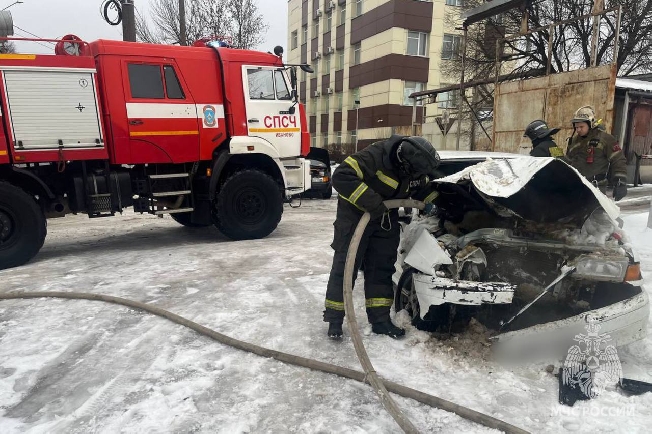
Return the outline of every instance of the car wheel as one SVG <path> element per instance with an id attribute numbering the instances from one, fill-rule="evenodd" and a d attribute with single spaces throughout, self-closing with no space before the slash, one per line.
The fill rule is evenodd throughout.
<path id="1" fill-rule="evenodd" d="M 332 196 L 333 192 L 332 185 L 331 187 L 330 185 L 326 191 L 322 193 L 322 198 L 325 199 L 330 199 Z"/>
<path id="2" fill-rule="evenodd" d="M 406 310 L 411 319 L 412 324 L 416 327 L 419 328 L 420 323 L 424 321 L 420 318 L 420 307 L 413 283 L 413 275 L 415 271 L 413 268 L 407 268 L 402 274 L 397 285 L 395 295 L 395 311 L 398 312 L 402 310 Z"/>
<path id="3" fill-rule="evenodd" d="M 43 245 L 47 232 L 45 216 L 34 198 L 18 187 L 5 182 L 0 182 L 0 270 L 25 264 L 37 254 Z"/>
<path id="4" fill-rule="evenodd" d="M 244 170 L 231 175 L 226 181 L 217 195 L 215 215 L 215 225 L 223 234 L 234 240 L 255 239 L 262 238 L 274 231 L 280 221 L 283 210 L 283 200 L 280 187 L 272 177 L 258 170 Z"/>
<path id="5" fill-rule="evenodd" d="M 395 295 L 395 311 L 398 312 L 402 310 L 406 310 L 411 319 L 412 325 L 418 329 L 431 332 L 436 331 L 441 325 L 448 324 L 451 313 L 449 304 L 444 304 L 440 306 L 431 306 L 429 310 L 424 317 L 424 319 L 421 318 L 419 301 L 413 285 L 413 275 L 416 270 L 412 268 L 407 268 L 403 273 L 400 278 L 397 285 Z"/>
<path id="6" fill-rule="evenodd" d="M 193 214 L 189 212 L 187 213 L 178 213 L 170 214 L 170 217 L 176 222 L 183 226 L 191 228 L 200 228 L 210 226 L 210 224 L 200 224 L 191 222 L 191 214 Z"/>

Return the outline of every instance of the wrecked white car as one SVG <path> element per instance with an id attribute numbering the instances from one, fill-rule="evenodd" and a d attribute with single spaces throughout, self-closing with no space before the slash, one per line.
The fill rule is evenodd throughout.
<path id="1" fill-rule="evenodd" d="M 472 317 L 493 332 L 496 344 L 518 343 L 522 349 L 530 346 L 533 351 L 544 346 L 548 355 L 551 348 L 543 343 L 566 342 L 559 350 L 568 349 L 567 343 L 575 334 L 583 332 L 587 321 L 597 322 L 617 347 L 645 337 L 650 308 L 638 261 L 617 221 L 619 208 L 571 167 L 560 160 L 519 156 L 485 161 L 435 181 L 439 195 L 435 201 L 438 213 L 433 217 L 421 217 L 415 214 L 404 223 L 394 282 L 396 286 L 395 307 L 397 312 L 405 309 L 417 328 L 433 331 L 452 331 L 465 326 Z M 459 159 L 450 163 L 458 167 L 472 160 Z M 444 156 L 442 168 L 451 167 Z"/>

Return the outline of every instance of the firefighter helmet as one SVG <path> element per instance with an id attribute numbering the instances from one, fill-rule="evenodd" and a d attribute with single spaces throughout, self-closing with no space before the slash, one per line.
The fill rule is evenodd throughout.
<path id="1" fill-rule="evenodd" d="M 554 135 L 560 131 L 558 128 L 550 129 L 545 121 L 541 120 L 535 120 L 528 125 L 525 131 L 524 137 L 528 137 L 532 140 L 539 139 Z"/>
<path id="2" fill-rule="evenodd" d="M 594 107 L 589 106 L 585 106 L 578 109 L 575 113 L 573 118 L 570 122 L 574 125 L 575 123 L 586 122 L 592 130 L 597 126 Z"/>
<path id="3" fill-rule="evenodd" d="M 438 153 L 429 141 L 421 137 L 413 136 L 404 138 L 398 148 L 397 153 L 401 171 L 405 175 L 412 177 L 425 176 L 436 178 L 436 170 L 440 162 L 440 158 Z"/>

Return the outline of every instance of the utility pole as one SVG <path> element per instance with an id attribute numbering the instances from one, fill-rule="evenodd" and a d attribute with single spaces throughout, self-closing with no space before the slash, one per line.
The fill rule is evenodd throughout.
<path id="1" fill-rule="evenodd" d="M 179 0 L 179 8 L 180 30 L 180 39 L 179 41 L 181 46 L 187 46 L 186 31 L 186 23 L 185 4 L 185 0 Z"/>
<path id="2" fill-rule="evenodd" d="M 598 48 L 600 29 L 601 18 L 600 14 L 593 17 L 593 28 L 591 46 L 591 67 L 597 66 L 597 58 Z M 593 9 L 592 13 L 596 14 L 600 13 L 604 11 L 604 0 L 595 0 Z M 618 36 L 615 37 L 618 38 Z"/>
<path id="3" fill-rule="evenodd" d="M 134 4 L 134 0 L 121 0 L 122 18 L 123 40 L 125 41 L 136 42 L 135 13 Z"/>

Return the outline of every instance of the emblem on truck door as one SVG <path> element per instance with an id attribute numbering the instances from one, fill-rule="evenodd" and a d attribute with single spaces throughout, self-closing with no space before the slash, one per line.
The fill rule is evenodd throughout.
<path id="1" fill-rule="evenodd" d="M 78 106 L 74 107 L 76 108 L 81 112 L 79 113 L 83 112 L 83 111 L 85 108 L 86 107 L 80 104 L 82 103 L 79 103 Z"/>
<path id="2" fill-rule="evenodd" d="M 216 111 L 214 106 L 210 105 L 207 105 L 203 107 L 204 124 L 205 127 L 212 127 L 216 126 L 217 121 L 216 116 Z"/>

